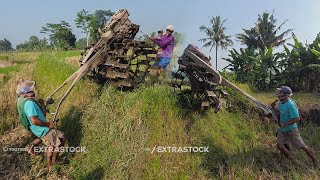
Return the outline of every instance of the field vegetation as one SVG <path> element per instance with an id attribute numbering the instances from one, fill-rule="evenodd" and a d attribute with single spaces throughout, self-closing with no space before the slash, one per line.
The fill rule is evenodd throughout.
<path id="1" fill-rule="evenodd" d="M 87 153 L 62 153 L 61 158 L 63 163 L 55 166 L 48 178 L 75 179 L 172 179 L 233 179 L 237 178 L 250 179 L 274 179 L 278 178 L 291 179 L 318 179 L 320 174 L 319 169 L 312 168 L 307 157 L 302 151 L 293 150 L 294 155 L 306 166 L 296 166 L 287 161 L 276 149 L 275 144 L 276 140 L 275 133 L 277 125 L 269 120 L 260 117 L 248 100 L 229 90 L 234 107 L 231 111 L 224 109 L 220 113 L 215 113 L 211 110 L 205 112 L 193 111 L 183 106 L 179 100 L 179 96 L 166 84 L 144 85 L 131 92 L 124 92 L 107 85 L 99 85 L 84 78 L 72 92 L 61 109 L 61 114 L 58 128 L 66 133 L 68 140 L 68 146 L 78 146 L 85 147 Z M 0 89 L 5 101 L 1 101 L 1 138 L 1 147 L 24 147 L 31 139 L 30 134 L 21 127 L 16 112 L 15 80 L 20 77 L 30 78 L 37 82 L 37 97 L 45 98 L 69 76 L 78 68 L 76 62 L 79 51 L 65 51 L 63 52 L 24 53 L 13 53 L 9 55 L 9 61 L 23 61 L 18 70 L 8 73 L 11 78 L 4 82 Z M 6 152 L 1 154 L 2 177 L 13 178 L 45 178 L 45 158 L 41 155 L 31 158 L 25 153 Z M 302 136 L 307 144 L 320 154 L 320 127 L 313 122 L 308 120 L 299 126 Z M 209 153 L 170 153 L 150 152 L 156 146 L 209 146 Z M 294 93 L 293 98 L 302 106 L 319 106 L 318 94 L 306 93 Z M 275 99 L 272 92 L 264 92 L 258 91 L 245 84 L 237 84 L 240 88 L 264 102 L 269 103 Z"/>

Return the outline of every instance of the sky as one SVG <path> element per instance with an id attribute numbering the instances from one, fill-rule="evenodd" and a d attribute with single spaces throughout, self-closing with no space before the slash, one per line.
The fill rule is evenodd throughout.
<path id="1" fill-rule="evenodd" d="M 84 37 L 80 30 L 75 27 L 74 19 L 76 18 L 76 14 L 83 9 L 92 12 L 98 9 L 117 11 L 124 8 L 128 9 L 130 14 L 130 18 L 133 23 L 140 25 L 140 29 L 145 32 L 150 33 L 159 29 L 165 29 L 167 25 L 172 24 L 177 32 L 185 34 L 185 43 L 181 46 L 181 50 L 189 44 L 194 44 L 200 48 L 203 44 L 197 40 L 204 37 L 203 33 L 198 30 L 201 25 L 209 26 L 209 17 L 216 16 L 220 16 L 228 21 L 224 24 L 227 28 L 226 34 L 230 35 L 234 35 L 242 32 L 242 28 L 248 29 L 254 26 L 259 14 L 267 11 L 271 12 L 274 11 L 274 16 L 278 21 L 278 25 L 282 22 L 288 19 L 288 22 L 283 26 L 282 31 L 293 27 L 293 31 L 301 42 L 306 42 L 311 43 L 320 31 L 320 25 L 319 21 L 320 13 L 320 0 L 314 0 L 229 0 L 162 0 L 160 1 L 148 0 L 64 0 L 46 1 L 42 0 L 0 0 L 0 39 L 5 38 L 12 42 L 14 48 L 18 44 L 26 41 L 30 36 L 35 35 L 42 38 L 47 36 L 40 33 L 41 27 L 48 23 L 58 23 L 63 20 L 70 24 L 77 39 Z M 228 56 L 228 51 L 224 51 L 218 50 L 219 69 L 225 67 L 228 63 L 220 59 Z M 232 48 L 238 49 L 244 46 L 239 43 L 234 36 L 232 38 L 235 44 Z M 203 49 L 204 53 L 214 58 L 215 54 L 214 50 Z"/>

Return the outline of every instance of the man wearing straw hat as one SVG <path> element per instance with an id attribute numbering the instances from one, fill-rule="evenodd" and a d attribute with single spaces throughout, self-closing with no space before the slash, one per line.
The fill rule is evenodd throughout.
<path id="1" fill-rule="evenodd" d="M 162 36 L 162 38 L 149 37 L 149 39 L 156 43 L 162 50 L 161 54 L 159 55 L 160 61 L 161 62 L 155 62 L 154 66 L 159 68 L 161 73 L 164 71 L 169 63 L 173 56 L 174 44 L 174 38 L 173 31 L 174 33 L 174 28 L 172 25 L 168 25 L 166 30 L 166 34 Z"/>

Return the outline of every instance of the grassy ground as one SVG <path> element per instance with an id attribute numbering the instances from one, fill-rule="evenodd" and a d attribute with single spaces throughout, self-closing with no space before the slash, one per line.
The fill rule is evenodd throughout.
<path id="1" fill-rule="evenodd" d="M 0 99 L 1 97 L 0 106 L 0 135 L 7 129 L 11 129 L 17 126 L 18 120 L 17 122 L 16 103 L 16 82 L 19 77 L 31 78 L 33 71 L 34 67 L 34 63 L 38 53 L 9 53 L 5 54 L 0 54 L 0 64 L 5 64 L 5 67 L 0 68 Z"/>
<path id="2" fill-rule="evenodd" d="M 276 151 L 275 144 L 275 133 L 277 126 L 272 122 L 260 119 L 256 112 L 252 111 L 249 103 L 236 95 L 233 95 L 234 102 L 239 104 L 241 108 L 236 108 L 231 112 L 224 110 L 216 114 L 211 110 L 204 112 L 195 112 L 182 108 L 179 103 L 177 94 L 169 87 L 165 85 L 144 86 L 132 92 L 123 92 L 108 86 L 103 87 L 84 79 L 72 92 L 61 109 L 61 117 L 59 129 L 65 132 L 68 138 L 68 145 L 86 147 L 86 153 L 62 154 L 62 158 L 68 160 L 67 164 L 53 166 L 53 172 L 47 177 L 53 179 L 162 179 L 319 179 L 320 171 L 309 166 L 309 161 L 304 153 L 300 151 L 293 151 L 294 155 L 308 167 L 294 166 Z M 39 54 L 22 68 L 28 67 L 23 73 L 30 71 L 30 75 L 37 83 L 37 94 L 44 99 L 69 76 L 77 69 L 76 63 L 71 62 L 80 52 L 48 52 Z M 40 173 L 45 164 L 45 157 L 39 156 L 31 159 L 27 154 L 7 153 L 1 154 L 0 168 L 3 168 L 3 177 L 11 173 L 11 177 L 28 179 L 33 178 L 45 178 L 44 174 Z M 31 141 L 28 135 L 20 126 L 12 131 L 10 127 L 3 127 L 10 132 L 1 136 L 1 146 L 22 147 Z M 320 128 L 311 123 L 307 123 L 300 127 L 302 136 L 307 144 L 320 154 Z M 204 146 L 209 147 L 209 153 L 179 153 L 151 152 L 153 148 L 161 146 Z M 271 93 L 254 92 L 247 85 L 238 85 L 244 90 L 266 103 L 272 102 L 274 98 Z M 296 93 L 294 97 L 299 104 L 319 103 L 317 95 Z M 11 103 L 6 111 L 15 112 L 15 104 Z M 12 75 L 13 79 L 21 73 L 20 69 Z M 6 162 L 20 162 L 17 164 L 6 165 Z M 13 95 L 10 102 L 16 100 Z M 14 81 L 10 80 L 6 84 L 8 85 Z"/>
<path id="3" fill-rule="evenodd" d="M 275 91 L 273 92 L 263 92 L 255 90 L 247 85 L 248 84 L 237 84 L 238 88 L 239 87 L 246 92 L 253 95 L 256 98 L 262 102 L 267 104 L 271 104 L 276 98 L 275 95 Z M 299 104 L 302 106 L 306 104 L 318 104 L 320 103 L 319 96 L 320 98 L 320 94 L 318 93 L 312 93 L 294 92 L 291 98 L 295 100 Z"/>

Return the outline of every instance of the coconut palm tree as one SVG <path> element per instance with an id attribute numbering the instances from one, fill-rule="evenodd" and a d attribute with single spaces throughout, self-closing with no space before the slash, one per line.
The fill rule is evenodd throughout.
<path id="1" fill-rule="evenodd" d="M 236 35 L 237 38 L 242 44 L 247 45 L 248 48 L 253 48 L 262 50 L 266 48 L 277 47 L 284 44 L 288 38 L 284 37 L 289 34 L 292 30 L 293 29 L 288 29 L 278 35 L 279 32 L 283 26 L 287 21 L 287 20 L 282 23 L 277 27 L 276 25 L 277 19 L 275 19 L 273 14 L 274 13 L 270 14 L 268 12 L 264 12 L 261 16 L 259 13 L 257 21 L 254 27 L 250 29 L 243 29 L 244 32 Z"/>
<path id="2" fill-rule="evenodd" d="M 226 35 L 225 32 L 227 29 L 227 28 L 223 26 L 227 19 L 221 21 L 221 17 L 219 16 L 215 16 L 217 17 L 211 17 L 210 20 L 210 25 L 211 26 L 207 27 L 203 25 L 199 27 L 200 31 L 205 33 L 206 37 L 199 40 L 201 42 L 206 43 L 202 46 L 205 47 L 210 47 L 210 53 L 212 49 L 215 45 L 216 55 L 216 71 L 217 69 L 217 52 L 219 47 L 222 49 L 227 49 L 228 46 L 232 46 L 233 44 L 232 39 L 231 41 L 231 36 Z"/>

